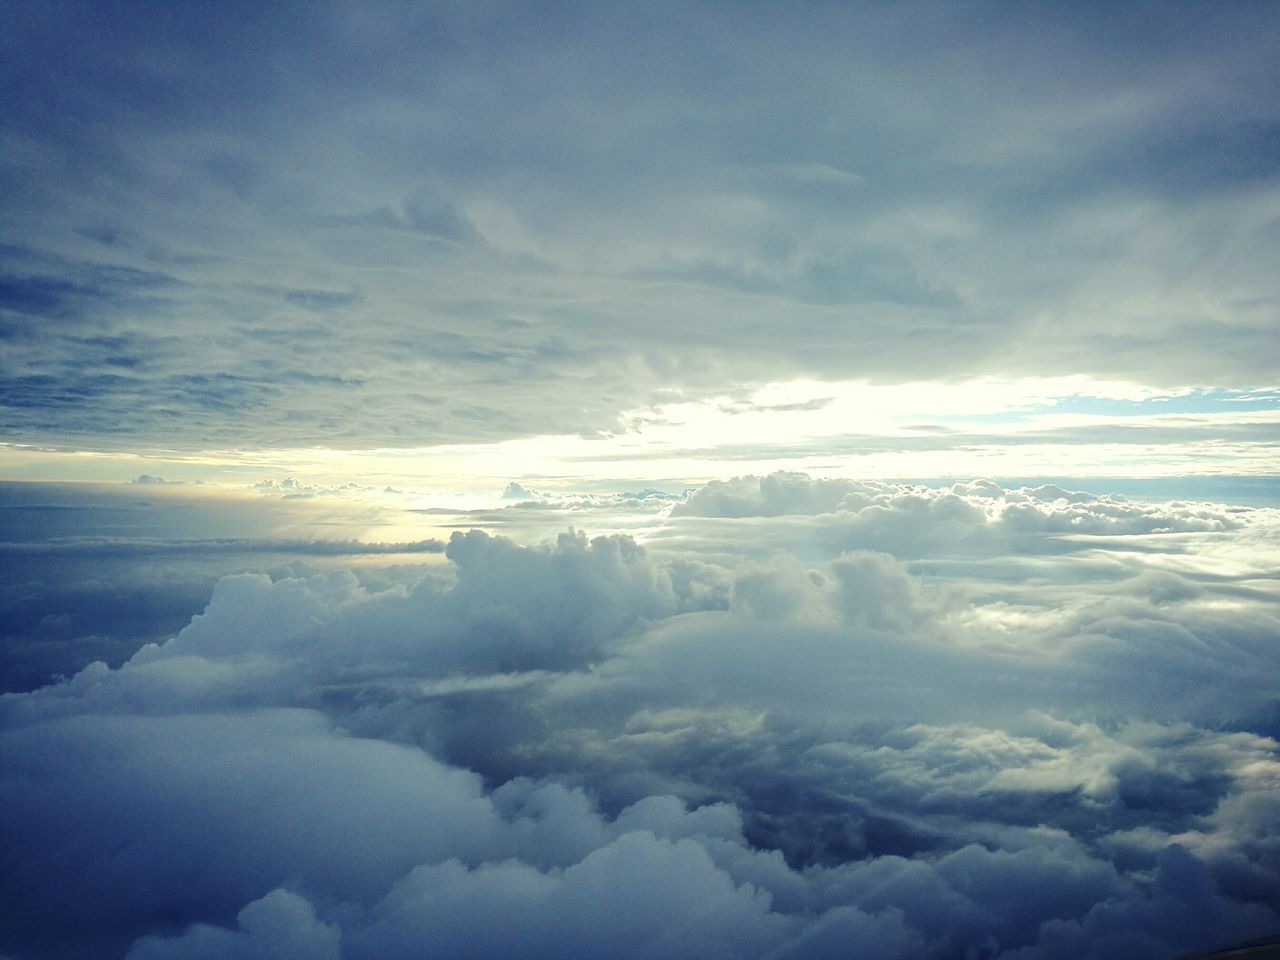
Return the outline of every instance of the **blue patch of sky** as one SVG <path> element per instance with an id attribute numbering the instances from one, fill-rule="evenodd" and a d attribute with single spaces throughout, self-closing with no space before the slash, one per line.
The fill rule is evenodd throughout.
<path id="1" fill-rule="evenodd" d="M 1109 416 L 1142 416 L 1176 414 L 1217 414 L 1280 409 L 1280 392 L 1265 390 L 1198 389 L 1184 394 L 1157 396 L 1134 400 L 1075 394 L 1057 398 L 1051 403 L 1034 404 L 1019 410 L 977 415 L 961 414 L 930 415 L 930 419 L 940 422 L 990 423 L 1021 423 L 1038 416 L 1057 414 L 1079 414 Z"/>

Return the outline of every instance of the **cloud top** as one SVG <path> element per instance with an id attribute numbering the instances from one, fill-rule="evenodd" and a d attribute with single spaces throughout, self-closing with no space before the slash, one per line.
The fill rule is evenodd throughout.
<path id="1" fill-rule="evenodd" d="M 1268 933 L 1280 925 L 1277 826 L 1276 599 L 1270 542 L 1275 511 L 1107 498 L 1050 486 L 1009 491 L 983 480 L 936 488 L 787 476 L 738 480 L 692 492 L 684 505 L 727 515 L 646 516 L 649 541 L 569 532 L 532 545 L 481 530 L 453 534 L 444 559 L 403 576 L 331 570 L 303 577 L 243 573 L 220 579 L 202 613 L 164 642 L 143 645 L 116 668 L 99 663 L 33 691 L 0 697 L 0 859 L 1 948 L 20 956 L 409 958 L 429 945 L 441 957 L 571 956 L 874 957 L 1025 960 L 1166 956 Z M 891 519 L 864 527 L 867 510 Z M 948 551 L 920 554 L 930 538 Z"/>

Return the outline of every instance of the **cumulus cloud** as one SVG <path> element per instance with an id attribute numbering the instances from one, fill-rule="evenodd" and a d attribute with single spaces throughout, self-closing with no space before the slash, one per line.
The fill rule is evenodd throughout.
<path id="1" fill-rule="evenodd" d="M 244 907 L 237 916 L 239 929 L 234 931 L 203 924 L 193 925 L 179 937 L 169 938 L 153 935 L 141 939 L 128 951 L 127 960 L 194 960 L 198 958 L 234 960 L 270 960 L 284 956 L 294 957 L 300 960 L 342 960 L 340 933 L 337 927 L 319 922 L 310 902 L 283 889 L 277 889 Z"/>
<path id="2" fill-rule="evenodd" d="M 817 513 L 653 518 L 647 540 L 569 532 L 535 545 L 480 531 L 453 534 L 442 562 L 381 578 L 334 569 L 299 577 L 243 573 L 219 579 L 202 613 L 166 640 L 0 702 L 0 885 L 0 948 L 23 957 L 411 957 L 427 946 L 442 956 L 626 956 L 1018 958 L 1167 956 L 1280 927 L 1280 851 L 1277 847 L 1276 596 L 1264 545 L 1275 521 L 1267 510 L 1121 500 L 1044 487 L 1009 491 L 983 481 L 938 488 L 786 477 L 766 488 Z M 1057 553 L 1041 547 L 1082 514 L 1104 529 Z M 857 543 L 858 519 L 873 508 L 888 515 L 875 550 Z M 1014 508 L 1037 515 L 1032 537 L 1003 532 L 1001 519 Z M 935 560 L 915 553 L 931 529 L 953 552 Z M 763 504 L 756 478 L 715 487 Z M 1214 553 L 1231 547 L 1240 559 L 1227 569 Z"/>
<path id="3" fill-rule="evenodd" d="M 372 586 L 419 581 L 423 573 L 410 565 L 443 554 L 444 542 L 434 537 L 393 543 L 375 538 L 386 523 L 383 508 L 368 503 L 269 499 L 208 487 L 164 485 L 145 489 L 123 484 L 0 484 L 0 510 L 5 518 L 0 553 L 0 640 L 6 653 L 0 660 L 0 690 L 30 689 L 76 672 L 97 659 L 118 666 L 146 643 L 167 640 L 208 605 L 218 579 L 250 568 L 281 578 L 310 576 L 327 562 L 345 562 Z"/>
<path id="4" fill-rule="evenodd" d="M 741 477 L 728 481 L 713 481 L 696 490 L 682 503 L 673 508 L 672 515 L 724 517 L 773 516 L 788 514 L 817 514 L 833 512 L 851 494 L 856 495 L 869 488 L 862 483 L 846 480 L 815 480 L 803 474 L 781 472 L 762 477 Z"/>
<path id="5" fill-rule="evenodd" d="M 518 863 L 491 864 L 470 872 L 455 861 L 417 868 L 388 893 L 369 928 L 353 939 L 353 956 L 410 957 L 427 941 L 444 957 L 483 957 L 593 955 L 624 955 L 638 957 L 754 957 L 767 955 L 784 942 L 790 923 L 769 911 L 769 895 L 748 885 L 738 886 L 714 864 L 704 847 L 689 839 L 665 840 L 643 832 L 627 833 L 559 873 L 550 876 Z"/>
<path id="6" fill-rule="evenodd" d="M 250 689 L 269 702 L 289 687 L 297 697 L 314 697 L 317 683 L 391 679 L 401 672 L 415 678 L 582 668 L 605 657 L 614 646 L 651 624 L 686 611 L 724 606 L 728 587 L 719 568 L 687 562 L 659 563 L 629 538 L 564 533 L 550 545 L 524 548 L 504 538 L 475 531 L 453 534 L 446 552 L 453 576 L 424 574 L 411 585 L 370 592 L 351 571 L 334 571 L 305 578 L 272 579 L 263 573 L 226 576 L 217 583 L 207 608 L 171 639 L 143 647 L 117 672 L 88 668 L 67 684 L 36 692 L 29 706 L 46 703 L 51 710 L 68 693 L 89 698 L 108 710 L 135 697 L 183 700 L 195 696 L 216 704 L 244 697 Z"/>
<path id="7" fill-rule="evenodd" d="M 537 500 L 541 494 L 533 490 L 516 481 L 510 481 L 504 489 L 502 495 L 502 500 L 527 501 Z"/>
<path id="8" fill-rule="evenodd" d="M 1179 501 L 1153 502 L 1067 490 L 1052 484 L 1008 489 L 985 480 L 957 483 L 945 487 L 878 481 L 816 479 L 800 473 L 783 472 L 710 483 L 694 491 L 670 512 L 695 531 L 717 532 L 699 520 L 746 518 L 772 519 L 766 530 L 792 550 L 809 551 L 818 543 L 830 550 L 865 549 L 886 552 L 902 558 L 940 558 L 989 554 L 1027 554 L 1078 551 L 1087 536 L 1117 538 L 1170 533 L 1218 533 L 1240 529 L 1250 511 L 1220 504 Z"/>
<path id="9" fill-rule="evenodd" d="M 672 516 L 723 517 L 771 517 L 784 515 L 865 514 L 867 527 L 874 528 L 879 518 L 919 515 L 935 534 L 953 523 L 971 527 L 990 522 L 1000 523 L 1016 532 L 1124 534 L 1183 531 L 1213 531 L 1238 527 L 1237 511 L 1225 505 L 1176 501 L 1160 504 L 1130 500 L 1122 496 L 1101 496 L 1048 484 L 1032 487 L 1006 488 L 984 479 L 941 487 L 879 481 L 814 478 L 802 473 L 780 472 L 763 476 L 745 476 L 726 481 L 713 481 L 697 489 L 672 510 Z"/>

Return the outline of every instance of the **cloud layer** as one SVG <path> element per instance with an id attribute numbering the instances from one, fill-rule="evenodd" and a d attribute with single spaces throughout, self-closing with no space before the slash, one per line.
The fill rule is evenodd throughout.
<path id="1" fill-rule="evenodd" d="M 0 422 L 8 439 L 95 450 L 417 446 L 617 429 L 623 412 L 800 377 L 901 381 L 1076 373 L 1165 386 L 1274 386 L 1275 236 L 1273 159 L 1276 13 L 1266 6 L 1166 10 L 941 8 L 931 4 L 719 11 L 677 2 L 628 10 L 531 4 L 379 9 L 339 2 L 308 9 L 218 10 L 186 3 L 114 13 L 55 3 L 4 13 L 4 209 L 0 308 L 7 347 L 0 371 Z"/>
<path id="2" fill-rule="evenodd" d="M 1208 504 L 1145 503 L 1044 487 L 1007 491 L 983 481 L 938 488 L 807 478 L 793 473 L 704 486 L 648 529 L 646 541 L 568 533 L 536 545 L 476 531 L 452 535 L 443 565 L 380 581 L 336 569 L 301 578 L 240 574 L 219 580 L 203 612 L 166 641 L 144 645 L 116 669 L 99 662 L 64 681 L 0 699 L 0 899 L 5 915 L 0 949 L 22 958 L 362 957 L 781 957 L 1076 958 L 1166 957 L 1280 928 L 1280 728 L 1273 511 Z"/>

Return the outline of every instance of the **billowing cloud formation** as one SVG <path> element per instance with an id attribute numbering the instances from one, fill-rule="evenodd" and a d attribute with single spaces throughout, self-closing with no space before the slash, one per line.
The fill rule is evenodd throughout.
<path id="1" fill-rule="evenodd" d="M 1272 511 L 1126 501 L 1046 488 L 1007 492 L 983 481 L 936 490 L 786 476 L 707 487 L 688 497 L 686 514 L 715 505 L 729 519 L 679 515 L 649 533 L 652 544 L 572 533 L 535 547 L 477 531 L 453 536 L 444 566 L 379 583 L 338 570 L 301 578 L 241 574 L 220 580 L 204 612 L 166 642 L 145 645 L 116 670 L 99 663 L 62 682 L 0 699 L 0 898 L 5 915 L 0 949 L 25 958 L 127 956 L 136 960 L 287 955 L 324 958 L 572 956 L 695 957 L 1155 958 L 1280 929 L 1280 726 L 1277 604 Z M 949 546 L 944 559 L 913 559 L 930 530 Z"/>
<path id="2" fill-rule="evenodd" d="M 1237 509 L 1214 504 L 1171 503 L 1162 508 L 1117 497 L 1068 491 L 1054 484 L 1009 490 L 988 481 L 961 482 L 945 489 L 891 482 L 814 479 L 802 473 L 780 472 L 764 476 L 750 476 L 708 483 L 672 509 L 672 516 L 735 517 L 770 517 L 788 515 L 853 514 L 858 530 L 874 531 L 890 527 L 899 539 L 914 518 L 933 535 L 954 527 L 975 528 L 994 522 L 1009 533 L 1124 534 L 1177 531 L 1211 531 L 1238 527 Z"/>
<path id="3" fill-rule="evenodd" d="M 0 690 L 29 689 L 76 672 L 96 659 L 118 666 L 144 643 L 170 638 L 209 603 L 216 582 L 224 575 L 252 568 L 279 577 L 308 576 L 327 562 L 343 562 L 372 584 L 397 582 L 396 562 L 443 554 L 445 544 L 438 536 L 395 542 L 379 538 L 386 520 L 377 505 L 343 499 L 279 500 L 192 485 L 118 485 L 4 483 L 0 485 L 0 508 L 4 532 L 0 550 Z M 419 580 L 422 573 L 415 569 L 399 579 Z"/>
<path id="4" fill-rule="evenodd" d="M 1087 548 L 1089 537 L 1117 538 L 1154 534 L 1226 533 L 1243 527 L 1251 513 L 1248 509 L 1217 504 L 1173 501 L 1162 504 L 1067 491 L 1053 484 L 1008 490 L 988 481 L 964 482 L 941 488 L 893 482 L 814 479 L 797 472 L 710 482 L 673 507 L 671 516 L 685 521 L 678 529 L 720 537 L 720 524 L 703 525 L 693 518 L 762 518 L 758 528 L 768 530 L 774 542 L 809 553 L 818 544 L 828 553 L 851 548 L 879 550 L 903 558 L 928 558 L 934 561 L 959 556 L 1079 552 Z"/>
<path id="5" fill-rule="evenodd" d="M 134 960 L 172 960 L 195 957 L 225 958 L 229 960 L 270 960 L 283 956 L 297 957 L 301 960 L 338 960 L 342 956 L 339 933 L 335 927 L 318 922 L 311 904 L 303 898 L 282 889 L 277 889 L 248 905 L 236 916 L 240 930 L 232 931 L 207 925 L 195 925 L 177 941 L 154 936 L 142 939 L 128 954 Z"/>

